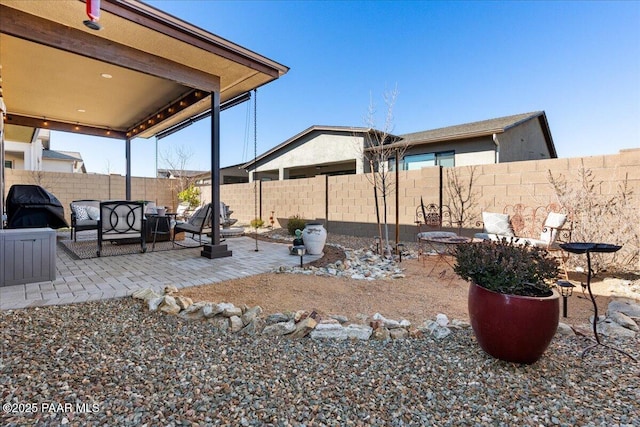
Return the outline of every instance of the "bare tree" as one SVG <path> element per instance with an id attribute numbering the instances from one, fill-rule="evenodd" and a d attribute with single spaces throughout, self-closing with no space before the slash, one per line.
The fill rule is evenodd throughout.
<path id="1" fill-rule="evenodd" d="M 457 227 L 459 235 L 464 224 L 473 219 L 475 214 L 473 213 L 474 209 L 477 205 L 478 194 L 473 189 L 477 171 L 477 166 L 468 166 L 468 178 L 465 179 L 461 176 L 460 169 L 454 168 L 446 168 L 446 193 L 448 197 L 448 202 L 445 206 L 450 214 L 451 223 Z"/>
<path id="2" fill-rule="evenodd" d="M 176 179 L 177 183 L 177 194 L 192 186 L 195 182 L 195 178 L 186 173 L 189 162 L 193 156 L 193 152 L 184 146 L 180 145 L 161 153 L 161 158 L 166 167 Z"/>
<path id="3" fill-rule="evenodd" d="M 368 112 L 364 119 L 366 125 L 369 130 L 363 146 L 363 157 L 371 170 L 366 175 L 374 190 L 374 195 L 379 231 L 384 242 L 383 246 L 385 255 L 391 255 L 387 217 L 389 196 L 395 191 L 395 174 L 392 169 L 391 160 L 403 158 L 407 147 L 406 143 L 398 142 L 396 137 L 392 135 L 394 118 L 393 111 L 398 93 L 397 86 L 392 90 L 384 93 L 384 99 L 386 110 L 384 124 L 381 129 L 376 128 L 376 110 L 372 99 L 369 105 Z M 379 211 L 380 202 L 382 206 L 382 218 L 380 218 Z"/>

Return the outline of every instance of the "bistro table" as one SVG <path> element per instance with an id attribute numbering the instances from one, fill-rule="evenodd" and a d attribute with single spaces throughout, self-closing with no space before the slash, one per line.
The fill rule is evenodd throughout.
<path id="1" fill-rule="evenodd" d="M 589 346 L 583 350 L 582 357 L 590 350 L 599 345 L 618 351 L 636 361 L 637 361 L 633 356 L 617 348 L 608 345 L 601 342 L 597 331 L 598 313 L 598 308 L 591 289 L 591 279 L 592 275 L 591 262 L 591 253 L 613 253 L 621 249 L 621 246 L 603 243 L 574 242 L 576 243 L 562 243 L 558 245 L 563 249 L 568 252 L 576 254 L 586 254 L 587 258 L 587 287 L 594 309 L 593 328 L 596 344 Z"/>
<path id="2" fill-rule="evenodd" d="M 422 246 L 422 242 L 431 249 L 430 253 L 435 253 L 438 258 L 431 271 L 429 274 L 436 268 L 440 261 L 444 261 L 448 265 L 453 268 L 447 257 L 455 255 L 455 249 L 458 245 L 472 242 L 472 238 L 458 235 L 452 232 L 424 232 L 419 234 L 418 238 L 420 246 L 419 255 L 423 257 L 423 264 L 426 254 Z"/>
<path id="3" fill-rule="evenodd" d="M 146 217 L 154 220 L 153 230 L 150 232 L 153 236 L 152 251 L 154 251 L 156 241 L 158 235 L 171 235 L 171 221 L 173 217 L 174 221 L 178 213 L 170 213 L 168 212 L 163 215 L 157 214 L 147 214 Z M 162 220 L 166 221 L 166 231 L 164 231 L 164 227 L 159 230 L 158 225 Z"/>

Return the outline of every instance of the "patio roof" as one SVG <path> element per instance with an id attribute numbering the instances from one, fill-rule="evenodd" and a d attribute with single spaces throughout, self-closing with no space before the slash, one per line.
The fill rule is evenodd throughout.
<path id="1" fill-rule="evenodd" d="M 3 49 L 0 64 L 0 98 L 6 106 L 5 127 L 20 126 L 51 129 L 126 140 L 127 176 L 126 197 L 130 199 L 130 140 L 137 137 L 151 137 L 211 110 L 212 201 L 215 208 L 219 199 L 219 116 L 221 103 L 228 102 L 278 78 L 288 71 L 287 67 L 137 0 L 102 0 L 99 32 L 89 28 L 82 22 L 87 19 L 85 2 L 80 0 L 42 0 L 38 1 L 0 0 L 0 45 Z M 218 216 L 214 213 L 214 245 L 219 245 Z M 0 189 L 4 190 L 3 168 L 0 172 Z M 0 142 L 0 158 L 4 148 Z"/>
<path id="2" fill-rule="evenodd" d="M 288 71 L 287 67 L 136 0 L 102 0 L 101 31 L 93 31 L 84 26 L 85 2 L 77 0 L 44 0 L 40 1 L 0 0 L 0 35 L 3 97 L 7 107 L 7 124 L 46 128 L 122 139 L 138 137 L 150 137 L 167 128 L 211 108 L 210 92 L 220 93 L 220 102 L 224 102 L 277 79 Z"/>

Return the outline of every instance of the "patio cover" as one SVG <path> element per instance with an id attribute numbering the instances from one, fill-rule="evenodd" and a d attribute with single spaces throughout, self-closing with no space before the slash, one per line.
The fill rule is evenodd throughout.
<path id="1" fill-rule="evenodd" d="M 84 25 L 86 4 L 80 0 L 42 0 L 38 1 L 0 0 L 0 44 L 2 55 L 0 62 L 1 95 L 6 105 L 5 134 L 14 126 L 51 129 L 126 140 L 127 174 L 126 198 L 130 198 L 131 187 L 130 172 L 130 140 L 137 137 L 150 138 L 211 109 L 212 183 L 212 201 L 217 210 L 219 203 L 219 120 L 220 106 L 284 75 L 289 69 L 285 66 L 136 0 L 101 0 L 100 31 L 91 30 Z M 214 224 L 213 246 L 220 246 L 218 224 Z M 4 177 L 0 172 L 0 187 L 4 198 Z M 219 216 L 217 212 L 213 217 L 217 223 Z"/>

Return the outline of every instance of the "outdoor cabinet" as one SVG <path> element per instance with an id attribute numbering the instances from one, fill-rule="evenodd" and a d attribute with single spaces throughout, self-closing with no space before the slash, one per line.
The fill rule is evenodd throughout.
<path id="1" fill-rule="evenodd" d="M 0 286 L 6 286 L 47 281 L 54 281 L 56 277 L 56 232 L 49 228 L 25 228 L 21 229 L 8 229 L 0 230 Z"/>

